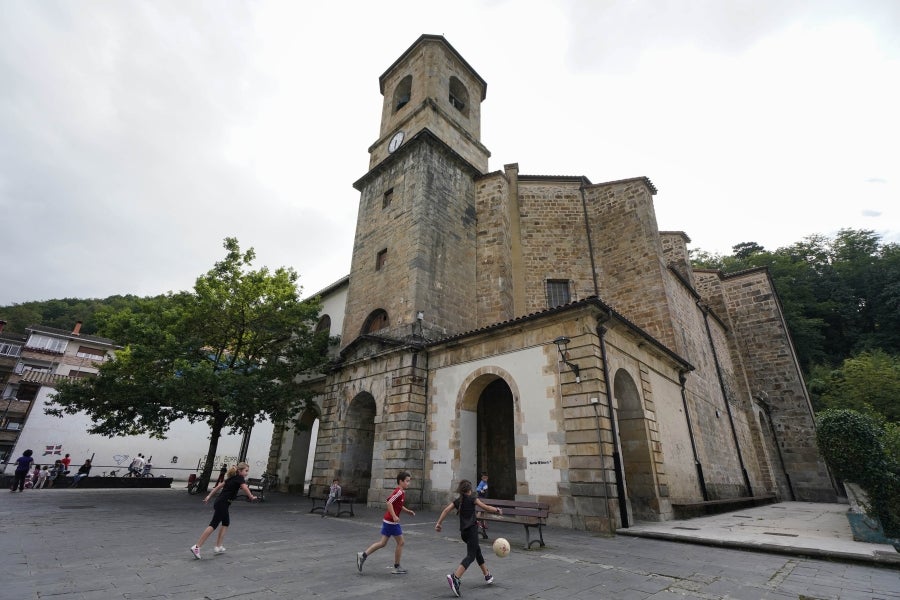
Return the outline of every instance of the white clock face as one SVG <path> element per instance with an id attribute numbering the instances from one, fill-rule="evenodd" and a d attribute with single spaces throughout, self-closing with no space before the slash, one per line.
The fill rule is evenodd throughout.
<path id="1" fill-rule="evenodd" d="M 398 149 L 402 143 L 404 139 L 404 131 L 399 131 L 392 137 L 389 143 L 388 149 L 389 153 L 392 153 Z"/>

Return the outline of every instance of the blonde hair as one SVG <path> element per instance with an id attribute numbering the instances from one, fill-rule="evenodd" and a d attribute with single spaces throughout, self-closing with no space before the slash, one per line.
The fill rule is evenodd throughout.
<path id="1" fill-rule="evenodd" d="M 245 469 L 249 469 L 249 464 L 245 462 L 242 462 L 229 468 L 225 478 L 230 478 L 237 474 L 238 471 Z"/>

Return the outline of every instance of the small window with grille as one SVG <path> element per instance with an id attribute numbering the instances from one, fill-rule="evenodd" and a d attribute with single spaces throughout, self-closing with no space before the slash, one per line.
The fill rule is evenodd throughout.
<path id="1" fill-rule="evenodd" d="M 376 258 L 376 271 L 382 270 L 386 266 L 387 260 L 387 249 L 382 249 L 384 250 L 379 251 Z"/>
<path id="2" fill-rule="evenodd" d="M 571 300 L 570 284 L 569 280 L 549 279 L 546 284 L 548 307 L 554 307 L 568 304 Z"/>
<path id="3" fill-rule="evenodd" d="M 383 197 L 382 208 L 387 209 L 391 205 L 394 191 L 392 187 L 384 193 Z"/>

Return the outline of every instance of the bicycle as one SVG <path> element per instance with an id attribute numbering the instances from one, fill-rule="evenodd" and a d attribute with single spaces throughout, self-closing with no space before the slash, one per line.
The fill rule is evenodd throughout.
<path id="1" fill-rule="evenodd" d="M 279 479 L 277 474 L 270 474 L 267 472 L 263 472 L 260 479 L 262 489 L 266 491 L 277 491 L 279 483 Z"/>

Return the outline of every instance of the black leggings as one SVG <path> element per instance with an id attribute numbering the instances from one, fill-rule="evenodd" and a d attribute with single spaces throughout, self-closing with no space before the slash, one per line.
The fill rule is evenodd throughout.
<path id="1" fill-rule="evenodd" d="M 16 471 L 14 475 L 14 480 L 10 491 L 15 491 L 17 487 L 21 491 L 23 491 L 26 477 L 28 475 L 28 471 L 22 472 Z"/>
<path id="2" fill-rule="evenodd" d="M 215 529 L 220 523 L 225 527 L 230 526 L 229 505 L 230 507 L 231 502 L 227 500 L 219 500 L 214 505 L 214 513 L 209 526 Z"/>
<path id="3" fill-rule="evenodd" d="M 478 536 L 477 525 L 467 528 L 461 532 L 461 538 L 466 543 L 467 551 L 466 557 L 461 562 L 461 564 L 466 570 L 474 560 L 479 566 L 483 565 L 485 561 L 481 551 Z"/>

